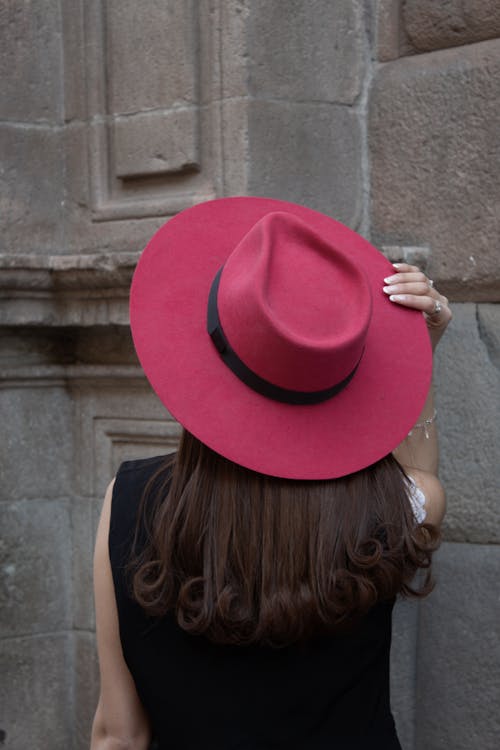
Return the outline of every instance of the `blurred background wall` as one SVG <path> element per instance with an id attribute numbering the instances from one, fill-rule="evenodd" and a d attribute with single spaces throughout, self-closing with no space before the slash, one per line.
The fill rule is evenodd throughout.
<path id="1" fill-rule="evenodd" d="M 498 495 L 500 300 L 500 4 L 493 0 L 175 0 L 6 0 L 0 6 L 1 254 L 0 258 L 1 416 L 0 745 L 9 750 L 82 750 L 87 747 L 97 690 L 91 574 L 93 540 L 104 489 L 122 459 L 162 453 L 174 449 L 179 430 L 147 386 L 135 359 L 127 326 L 127 290 L 138 254 L 154 230 L 176 212 L 201 200 L 224 195 L 259 194 L 301 202 L 332 215 L 370 238 L 393 259 L 415 259 L 453 303 L 454 320 L 437 356 L 436 385 L 442 448 L 442 475 L 450 499 L 444 542 L 436 561 L 437 590 L 425 603 L 398 605 L 394 622 L 393 702 L 404 750 L 492 750 L 499 746 L 500 664 L 500 528 Z"/>

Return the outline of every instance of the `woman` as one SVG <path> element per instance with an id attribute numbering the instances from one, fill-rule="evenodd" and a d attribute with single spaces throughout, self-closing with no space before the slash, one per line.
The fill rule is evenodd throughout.
<path id="1" fill-rule="evenodd" d="M 177 456 L 124 463 L 106 493 L 95 550 L 95 591 L 101 691 L 92 732 L 92 748 L 148 748 L 153 739 L 159 748 L 346 748 L 400 748 L 389 706 L 389 656 L 392 608 L 397 594 L 420 596 L 431 591 L 429 568 L 445 509 L 444 491 L 437 477 L 437 438 L 430 380 L 433 350 L 452 316 L 445 299 L 416 267 L 398 263 L 395 268 L 363 238 L 332 219 L 295 204 L 260 198 L 234 198 L 207 202 L 177 215 L 156 234 L 141 257 L 131 291 L 131 327 L 142 367 L 162 401 L 185 428 Z M 418 568 L 426 568 L 427 575 L 413 582 Z"/>

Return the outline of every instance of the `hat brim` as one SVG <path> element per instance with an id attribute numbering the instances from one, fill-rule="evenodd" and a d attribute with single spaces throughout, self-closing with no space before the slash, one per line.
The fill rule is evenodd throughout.
<path id="1" fill-rule="evenodd" d="M 216 452 L 245 467 L 269 475 L 297 479 L 323 479 L 340 477 L 361 470 L 391 452 L 405 437 L 420 414 L 430 386 L 432 374 L 432 354 L 423 314 L 391 303 L 382 291 L 383 279 L 393 271 L 392 266 L 376 248 L 348 227 L 316 211 L 290 203 L 266 198 L 242 197 L 213 200 L 183 211 L 163 226 L 152 238 L 141 257 L 133 278 L 130 305 L 131 328 L 136 350 L 148 380 L 169 412 L 191 433 Z M 286 211 L 308 222 L 315 231 L 353 257 L 365 271 L 372 290 L 373 312 L 364 354 L 354 376 L 346 388 L 330 400 L 311 406 L 291 405 L 273 401 L 251 390 L 224 365 L 206 330 L 208 296 L 213 279 L 236 245 L 257 221 L 271 211 Z"/>

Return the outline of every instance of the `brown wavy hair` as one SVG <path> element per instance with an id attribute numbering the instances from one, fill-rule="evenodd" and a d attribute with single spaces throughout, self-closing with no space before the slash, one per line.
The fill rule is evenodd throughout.
<path id="1" fill-rule="evenodd" d="M 439 530 L 430 524 L 416 525 L 408 495 L 407 477 L 392 454 L 360 472 L 336 480 L 300 481 L 275 478 L 250 471 L 218 455 L 185 430 L 179 450 L 149 482 L 141 502 L 132 559 L 129 566 L 133 597 L 149 615 L 161 617 L 172 611 L 180 627 L 192 634 L 203 634 L 215 643 L 243 645 L 257 642 L 280 647 L 311 636 L 350 627 L 376 603 L 393 599 L 397 595 L 424 597 L 434 587 L 430 573 L 431 558 L 439 540 Z M 427 572 L 415 582 L 415 573 L 422 568 Z"/>

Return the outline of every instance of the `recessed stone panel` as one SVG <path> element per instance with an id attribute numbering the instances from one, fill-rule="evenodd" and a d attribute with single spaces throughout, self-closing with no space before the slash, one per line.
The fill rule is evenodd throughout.
<path id="1" fill-rule="evenodd" d="M 91 0 L 84 5 L 85 46 L 94 52 L 85 58 L 87 110 L 91 120 L 87 131 L 78 135 L 81 140 L 85 138 L 89 156 L 90 214 L 86 209 L 86 185 L 84 175 L 79 179 L 77 162 L 69 174 L 72 195 L 81 195 L 82 201 L 72 202 L 74 217 L 70 217 L 69 236 L 80 246 L 83 236 L 91 247 L 120 246 L 119 234 L 129 248 L 131 233 L 136 234 L 144 226 L 144 241 L 150 237 L 145 219 L 152 217 L 166 218 L 196 203 L 215 197 L 214 184 L 217 180 L 218 163 L 212 161 L 212 141 L 220 136 L 214 129 L 211 106 L 201 107 L 200 102 L 210 101 L 211 93 L 201 90 L 201 85 L 213 86 L 211 75 L 200 78 L 201 54 L 205 57 L 213 51 L 212 45 L 199 43 L 199 5 L 192 0 L 156 0 L 148 4 L 147 12 L 133 0 L 107 2 Z M 207 18 L 206 6 L 202 17 Z"/>
<path id="2" fill-rule="evenodd" d="M 437 582 L 436 590 L 421 603 L 418 648 L 419 657 L 417 687 L 416 750 L 437 750 L 442 747 L 457 750 L 497 750 L 500 733 L 500 715 L 498 708 L 500 693 L 500 600 L 498 596 L 498 580 L 500 568 L 500 545 L 444 544 L 436 557 L 435 567 Z"/>
<path id="3" fill-rule="evenodd" d="M 98 489 L 104 490 L 107 485 L 116 472 L 123 461 L 165 454 L 175 450 L 179 440 L 181 431 L 179 424 L 171 420 L 146 420 L 138 418 L 117 418 L 94 417 L 93 424 L 94 462 L 96 470 L 95 481 Z"/>
<path id="4" fill-rule="evenodd" d="M 113 221 L 92 222 L 92 210 L 110 200 L 108 195 L 104 190 L 103 183 L 104 179 L 103 170 L 110 155 L 109 149 L 92 153 L 93 143 L 91 136 L 92 129 L 83 124 L 73 124 L 65 129 L 64 138 L 66 165 L 66 192 L 63 216 L 66 253 L 83 253 L 140 252 L 154 233 L 165 221 L 166 217 L 146 200 L 141 202 L 140 190 L 132 200 L 132 207 L 119 205 L 122 214 L 121 218 Z M 161 185 L 156 187 L 157 194 L 156 201 L 161 192 Z M 123 185 L 123 181 L 113 176 L 114 181 Z M 98 208 L 97 212 L 100 217 L 105 211 Z M 165 205 L 165 193 L 163 189 L 162 205 Z M 92 151 L 90 165 L 88 151 Z M 137 215 L 143 216 L 138 221 Z"/>
<path id="5" fill-rule="evenodd" d="M 72 391 L 78 414 L 76 441 L 79 446 L 75 486 L 77 493 L 83 497 L 103 499 L 106 488 L 123 460 L 166 454 L 175 448 L 181 428 L 172 419 L 144 379 L 135 381 L 128 389 L 126 383 L 111 380 L 97 389 L 89 383 L 75 381 Z"/>
<path id="6" fill-rule="evenodd" d="M 132 116 L 115 120 L 114 127 L 114 160 L 116 176 L 124 179 L 147 175 L 157 175 L 180 172 L 199 168 L 198 137 L 198 121 L 196 109 L 185 109 L 162 113 L 151 113 Z"/>
<path id="7" fill-rule="evenodd" d="M 500 228 L 500 185 L 497 166 L 500 159 L 500 87 L 500 40 L 464 48 L 398 60 L 382 67 L 376 76 L 370 97 L 369 138 L 371 165 L 372 215 L 373 239 L 377 244 L 429 245 L 431 249 L 429 273 L 448 295 L 461 300 L 495 301 L 500 298 L 500 256 L 497 251 Z"/>
<path id="8" fill-rule="evenodd" d="M 113 115 L 190 104 L 197 100 L 197 5 L 191 0 L 150 0 L 146 6 L 134 0 L 107 0 L 103 5 L 106 17 L 106 55 L 109 87 L 108 92 L 108 111 Z"/>
<path id="9" fill-rule="evenodd" d="M 285 102 L 252 101 L 249 105 L 249 194 L 261 195 L 305 204 L 312 208 L 326 213 L 355 228 L 360 220 L 362 195 L 361 172 L 361 141 L 359 121 L 356 114 L 346 108 L 320 104 L 300 104 Z"/>

